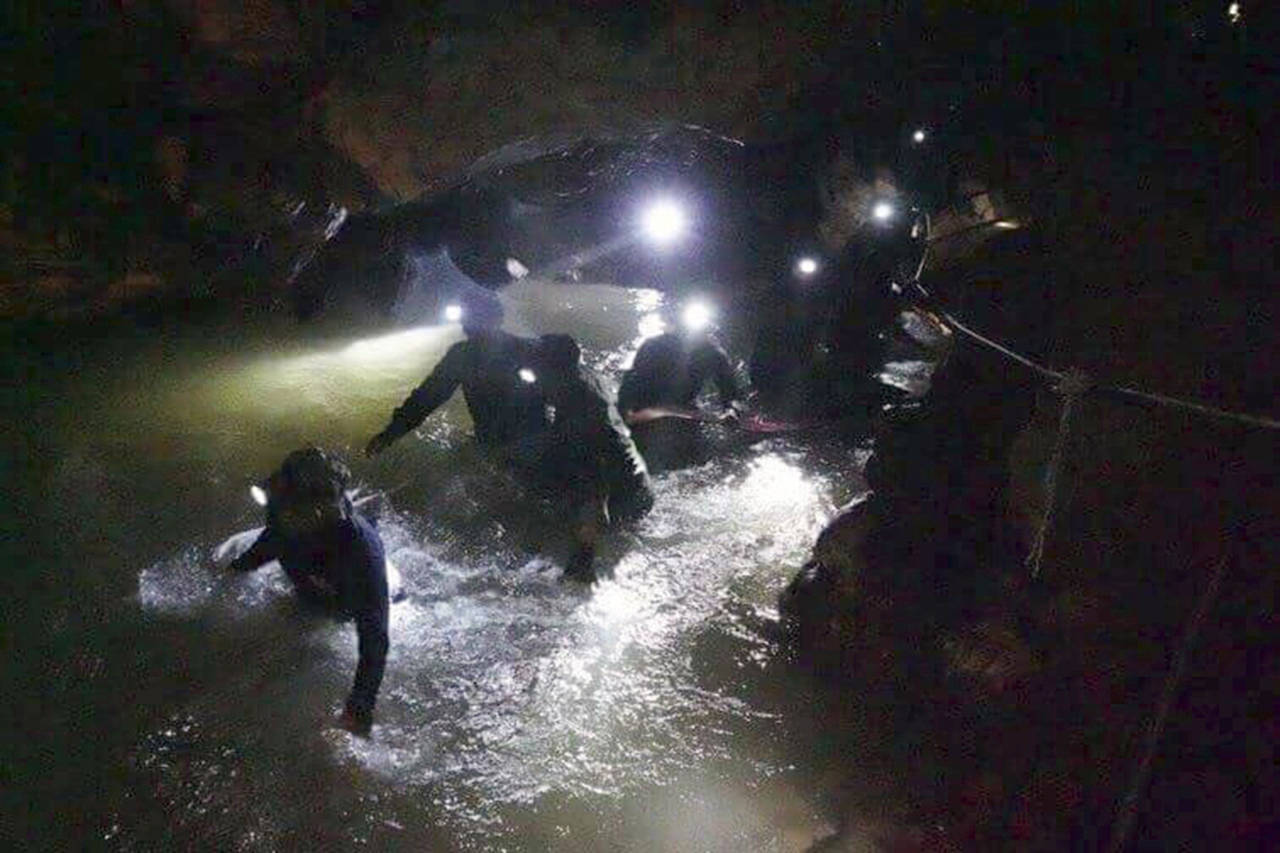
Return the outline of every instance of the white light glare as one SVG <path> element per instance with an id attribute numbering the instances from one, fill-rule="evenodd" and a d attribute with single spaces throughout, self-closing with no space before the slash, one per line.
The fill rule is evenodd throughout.
<path id="1" fill-rule="evenodd" d="M 462 319 L 463 311 L 460 305 L 454 304 L 449 304 L 444 309 L 443 314 L 444 318 L 447 322 L 454 323 L 458 322 Z"/>
<path id="2" fill-rule="evenodd" d="M 797 262 L 795 267 L 797 274 L 804 277 L 808 277 L 814 275 L 818 271 L 819 265 L 816 259 L 806 256 L 800 258 Z"/>
<path id="3" fill-rule="evenodd" d="M 915 130 L 912 136 L 913 142 L 917 144 L 922 144 L 925 140 L 927 135 L 923 127 Z"/>
<path id="4" fill-rule="evenodd" d="M 525 278 L 529 273 L 529 269 L 517 259 L 513 258 L 507 258 L 505 263 L 507 271 L 512 278 L 518 280 Z"/>
<path id="5" fill-rule="evenodd" d="M 651 204 L 644 212 L 642 220 L 643 229 L 650 240 L 660 246 L 673 243 L 684 234 L 687 224 L 685 212 L 678 204 L 670 200 L 661 200 Z"/>
<path id="6" fill-rule="evenodd" d="M 741 487 L 742 493 L 753 511 L 768 511 L 777 512 L 781 510 L 792 512 L 807 505 L 812 506 L 819 497 L 814 484 L 807 479 L 802 471 L 777 454 L 768 454 L 756 460 Z"/>
<path id="7" fill-rule="evenodd" d="M 893 217 L 895 212 L 893 205 L 886 201 L 879 201 L 873 206 L 872 213 L 873 218 L 878 222 L 885 223 Z"/>
<path id="8" fill-rule="evenodd" d="M 682 313 L 682 320 L 685 326 L 691 331 L 700 331 L 704 329 L 712 322 L 712 310 L 705 302 L 695 301 L 688 304 Z"/>
<path id="9" fill-rule="evenodd" d="M 1238 2 L 1232 2 L 1227 9 L 1227 15 L 1231 24 L 1238 24 L 1242 16 L 1241 4 Z"/>
<path id="10" fill-rule="evenodd" d="M 250 487 L 250 493 L 253 500 L 260 506 L 265 507 L 268 502 L 268 497 L 266 491 L 260 486 L 255 484 Z"/>
<path id="11" fill-rule="evenodd" d="M 518 375 L 521 380 L 526 383 L 531 384 L 536 382 L 536 374 L 531 369 L 522 367 L 518 371 Z"/>
<path id="12" fill-rule="evenodd" d="M 642 339 L 647 339 L 661 335 L 666 331 L 666 325 L 661 315 L 655 312 L 651 312 L 642 316 L 639 321 L 638 326 L 638 333 Z"/>

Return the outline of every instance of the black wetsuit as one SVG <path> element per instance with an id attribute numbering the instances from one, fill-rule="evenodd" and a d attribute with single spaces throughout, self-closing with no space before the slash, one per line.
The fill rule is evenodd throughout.
<path id="1" fill-rule="evenodd" d="M 625 413 L 652 407 L 692 408 L 708 380 L 714 383 L 722 405 L 726 406 L 742 398 L 742 391 L 728 357 L 722 348 L 709 336 L 697 341 L 676 333 L 667 333 L 647 340 L 636 354 L 632 368 L 623 378 L 618 397 L 618 409 Z M 676 418 L 663 418 L 632 425 L 633 439 L 653 472 L 703 463 L 710 456 L 700 423 Z"/>
<path id="2" fill-rule="evenodd" d="M 301 598 L 324 608 L 339 618 L 353 620 L 357 629 L 359 661 L 346 709 L 359 720 L 369 723 L 384 673 L 389 644 L 388 626 L 389 608 L 385 552 L 381 539 L 374 527 L 357 512 L 352 511 L 347 518 L 336 521 L 307 536 L 289 536 L 275 522 L 274 514 L 269 508 L 267 527 L 250 548 L 231 565 L 234 570 L 251 571 L 268 562 L 278 560 Z"/>
<path id="3" fill-rule="evenodd" d="M 383 435 L 392 442 L 417 427 L 461 386 L 473 421 L 477 443 L 490 448 L 508 445 L 545 430 L 549 426 L 543 394 L 537 384 L 523 381 L 519 372 L 534 363 L 535 342 L 499 331 L 485 331 L 453 345 L 436 368 L 394 413 Z"/>
<path id="4" fill-rule="evenodd" d="M 553 429 L 554 459 L 549 465 L 574 493 L 574 497 L 595 494 L 605 498 L 610 522 L 629 521 L 641 517 L 652 507 L 653 499 L 646 466 L 611 398 L 594 377 L 579 369 L 554 398 L 555 416 Z"/>
<path id="5" fill-rule="evenodd" d="M 647 340 L 637 352 L 631 369 L 623 378 L 618 396 L 618 408 L 623 412 L 662 406 L 691 407 L 704 386 L 710 379 L 715 383 L 722 405 L 727 405 L 741 398 L 742 392 L 729 359 L 723 349 L 709 336 L 697 341 L 676 333 L 666 333 Z"/>

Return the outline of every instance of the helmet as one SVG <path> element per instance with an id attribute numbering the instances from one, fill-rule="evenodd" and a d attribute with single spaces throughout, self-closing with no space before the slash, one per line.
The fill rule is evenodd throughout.
<path id="1" fill-rule="evenodd" d="M 278 470 L 267 479 L 266 488 L 271 514 L 284 526 L 302 531 L 320 523 L 347 517 L 351 509 L 345 490 L 350 479 L 350 471 L 345 465 L 318 448 L 313 446 L 291 452 L 285 459 Z"/>
<path id="2" fill-rule="evenodd" d="M 579 346 L 572 336 L 561 334 L 548 334 L 540 337 L 539 342 L 540 363 L 551 373 L 566 373 L 577 369 L 581 359 L 581 352 Z"/>

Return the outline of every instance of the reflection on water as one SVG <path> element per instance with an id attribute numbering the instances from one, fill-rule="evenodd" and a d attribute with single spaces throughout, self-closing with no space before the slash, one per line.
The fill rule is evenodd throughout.
<path id="1" fill-rule="evenodd" d="M 666 325 L 660 314 L 654 313 L 647 313 L 642 316 L 638 324 L 638 333 L 640 338 L 644 340 L 661 335 L 666 329 Z"/>
<path id="2" fill-rule="evenodd" d="M 365 338 L 143 365 L 155 373 L 146 393 L 130 382 L 99 413 L 125 453 L 99 458 L 104 478 L 136 483 L 138 507 L 125 516 L 129 545 L 92 565 L 134 585 L 135 617 L 113 615 L 148 663 L 137 668 L 120 733 L 127 771 L 104 796 L 102 835 L 123 848 L 148 849 L 158 844 L 243 849 L 369 845 L 433 849 L 782 850 L 797 822 L 812 821 L 817 787 L 789 745 L 804 724 L 804 699 L 776 686 L 786 673 L 761 625 L 781 589 L 836 506 L 857 489 L 857 459 L 831 440 L 799 434 L 736 447 L 709 464 L 656 479 L 656 508 L 634 531 L 613 534 L 602 550 L 611 573 L 592 589 L 561 582 L 555 518 L 521 496 L 471 448 L 466 413 L 458 399 L 375 462 L 355 452 L 459 335 L 454 325 Z M 258 522 L 245 487 L 306 439 L 346 449 L 358 481 L 370 487 L 397 488 L 380 528 L 409 595 L 391 609 L 392 649 L 371 742 L 327 727 L 345 695 L 356 660 L 354 629 L 300 613 L 278 568 L 231 578 L 215 567 L 209 550 L 229 534 Z M 507 296 L 509 326 L 520 332 L 575 331 L 590 363 L 614 373 L 637 346 L 637 321 L 658 309 L 661 295 L 595 287 L 542 288 L 524 283 Z M 112 709 L 125 700 L 106 685 L 89 702 Z M 147 454 L 160 422 L 173 455 Z M 185 498 L 175 503 L 154 487 L 162 482 Z"/>

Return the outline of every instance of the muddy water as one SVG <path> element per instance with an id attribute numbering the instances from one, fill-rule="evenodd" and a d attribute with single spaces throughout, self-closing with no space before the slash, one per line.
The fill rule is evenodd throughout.
<path id="1" fill-rule="evenodd" d="M 780 655 L 769 632 L 776 594 L 803 560 L 825 520 L 860 488 L 861 450 L 819 430 L 749 442 L 725 435 L 722 455 L 705 466 L 656 478 L 656 509 L 636 530 L 612 536 L 601 555 L 610 575 L 591 590 L 559 580 L 567 543 L 553 514 L 531 502 L 472 448 L 466 409 L 459 398 L 374 462 L 357 451 L 459 335 L 450 325 L 385 335 L 264 324 L 103 333 L 101 341 L 53 342 L 12 354 L 16 375 L 6 400 L 13 506 L 5 541 L 5 678 L 9 695 L 6 800 L 13 829 L 39 846 L 99 845 L 117 849 L 339 849 L 361 844 L 419 850 L 796 850 L 833 828 L 829 781 L 857 776 L 858 749 L 826 734 L 858 709 L 836 709 Z M 258 523 L 247 489 L 289 450 L 309 440 L 346 453 L 360 486 L 391 495 L 381 529 L 409 593 L 392 611 L 392 649 L 371 741 L 327 727 L 345 696 L 356 657 L 354 630 L 299 613 L 279 572 L 229 578 L 213 566 L 209 553 L 225 537 Z M 529 284 L 505 293 L 508 329 L 519 332 L 573 331 L 593 365 L 614 378 L 663 309 L 679 308 L 653 291 Z M 744 357 L 751 329 L 725 323 L 729 348 Z"/>

